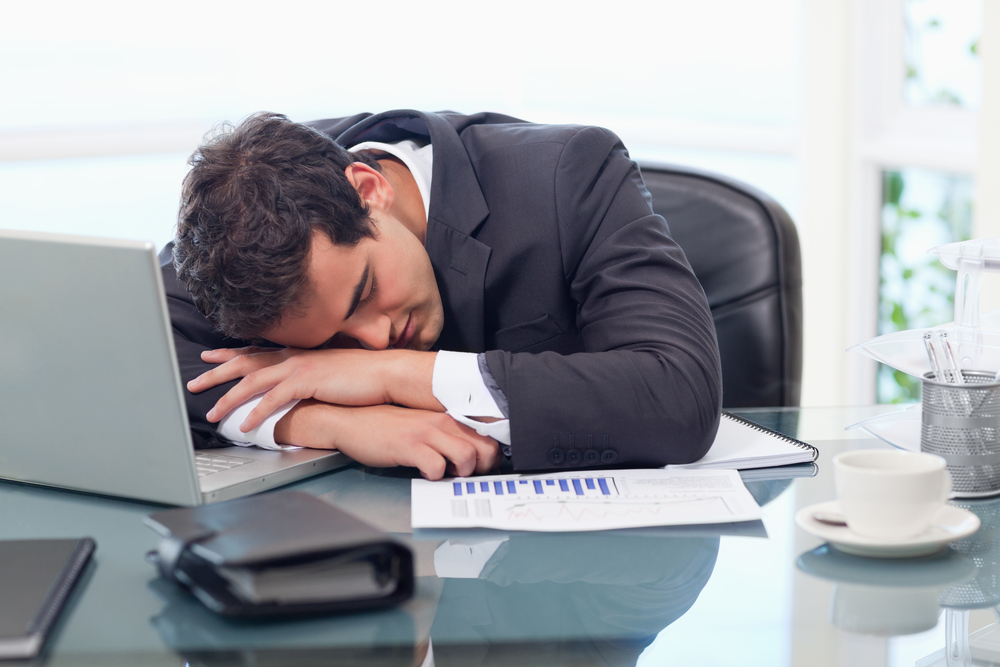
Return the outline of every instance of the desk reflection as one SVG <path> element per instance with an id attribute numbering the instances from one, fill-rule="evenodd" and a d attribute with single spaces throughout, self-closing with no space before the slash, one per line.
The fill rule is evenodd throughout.
<path id="1" fill-rule="evenodd" d="M 1000 538 L 1000 499 L 992 498 L 983 500 L 968 500 L 952 501 L 955 505 L 973 512 L 980 518 L 981 526 L 978 533 L 950 545 L 953 549 L 971 560 L 975 566 L 975 576 L 970 580 L 950 589 L 942 596 L 941 603 L 945 609 L 946 631 L 946 644 L 945 651 L 949 665 L 971 665 L 973 659 L 988 660 L 992 663 L 1000 659 L 996 649 L 996 638 L 987 638 L 978 633 L 979 642 L 971 641 L 969 623 L 970 612 L 976 609 L 990 609 L 996 619 L 1000 621 Z"/>
<path id="2" fill-rule="evenodd" d="M 1000 660 L 997 650 L 998 625 L 988 626 L 970 634 L 969 614 L 976 609 L 989 610 L 996 619 L 1000 619 L 1000 498 L 981 500 L 959 500 L 952 503 L 976 514 L 981 519 L 981 528 L 972 536 L 956 541 L 940 553 L 919 558 L 885 560 L 850 556 L 825 545 L 802 554 L 797 561 L 798 568 L 808 574 L 835 582 L 831 595 L 830 622 L 835 626 L 851 633 L 891 637 L 923 632 L 938 625 L 943 610 L 945 623 L 945 647 L 927 657 L 919 664 L 952 665 L 992 664 Z"/>
<path id="3" fill-rule="evenodd" d="M 634 665 L 640 653 L 662 629 L 684 614 L 693 604 L 712 574 L 719 548 L 719 536 L 691 537 L 659 536 L 655 530 L 634 534 L 585 533 L 573 534 L 495 533 L 482 540 L 451 539 L 438 546 L 435 561 L 446 570 L 443 577 L 422 577 L 418 590 L 439 590 L 436 604 L 421 605 L 420 598 L 395 610 L 349 616 L 266 622 L 235 621 L 214 615 L 170 583 L 155 579 L 149 585 L 167 604 L 151 621 L 164 642 L 192 665 L 348 664 L 405 665 L 479 665 L 510 664 L 523 654 L 526 664 Z M 437 554 L 457 551 L 479 556 L 478 569 L 449 567 Z M 431 655 L 427 653 L 426 629 L 429 619 Z M 489 554 L 471 547 L 486 542 Z"/>
<path id="4" fill-rule="evenodd" d="M 714 526 L 671 527 L 585 533 L 543 533 L 487 531 L 453 531 L 395 536 L 411 542 L 422 561 L 421 571 L 435 574 L 418 577 L 417 597 L 397 609 L 358 615 L 266 622 L 233 621 L 212 614 L 189 595 L 165 581 L 155 580 L 149 585 L 167 604 L 151 621 L 164 643 L 191 665 L 346 665 L 350 664 L 407 665 L 414 667 L 517 664 L 630 666 L 663 629 L 687 613 L 713 574 L 722 534 L 767 537 L 762 522 Z M 764 505 L 789 487 L 790 479 L 747 482 L 753 496 Z M 382 496 L 378 514 L 393 514 Z"/>
<path id="5" fill-rule="evenodd" d="M 474 576 L 455 555 L 465 550 L 473 559 L 486 554 L 476 554 L 472 540 L 452 539 L 439 546 L 434 561 L 445 581 L 431 630 L 436 666 L 507 664 L 532 641 L 544 642 L 555 663 L 633 665 L 641 652 L 663 628 L 676 620 L 692 606 L 712 574 L 719 549 L 719 537 L 684 538 L 602 533 L 560 534 L 515 533 L 486 543 L 493 550 Z"/>
<path id="6" fill-rule="evenodd" d="M 412 615 L 400 608 L 379 612 L 338 616 L 266 620 L 226 618 L 209 611 L 192 596 L 170 581 L 158 577 L 148 585 L 165 603 L 161 612 L 149 620 L 167 647 L 181 656 L 183 663 L 191 666 L 252 665 L 260 667 L 286 665 L 319 665 L 335 667 L 360 664 L 380 666 L 406 666 L 421 663 L 414 657 L 419 645 Z"/>

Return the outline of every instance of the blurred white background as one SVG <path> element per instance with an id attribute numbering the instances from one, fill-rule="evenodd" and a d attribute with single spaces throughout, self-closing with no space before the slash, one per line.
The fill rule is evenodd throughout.
<path id="1" fill-rule="evenodd" d="M 886 170 L 920 167 L 948 178 L 967 177 L 971 192 L 976 173 L 1000 169 L 980 146 L 1000 139 L 979 134 L 980 119 L 999 106 L 1000 84 L 990 84 L 989 54 L 959 52 L 997 21 L 979 0 L 873 0 L 643 1 L 597 5 L 518 1 L 492 6 L 455 2 L 175 2 L 157 5 L 106 0 L 82 4 L 60 0 L 47 3 L 5 3 L 0 33 L 0 226 L 143 239 L 162 245 L 170 239 L 187 157 L 212 126 L 267 108 L 303 120 L 396 108 L 493 110 L 540 122 L 594 123 L 609 127 L 624 139 L 634 157 L 693 165 L 731 175 L 768 192 L 788 209 L 800 228 L 806 279 L 806 353 L 803 404 L 867 403 L 875 400 L 875 368 L 842 352 L 847 346 L 877 334 L 879 324 L 882 183 Z M 947 31 L 931 24 L 943 15 Z M 915 62 L 920 76 L 906 74 Z M 983 211 L 982 188 L 975 209 Z"/>
<path id="2" fill-rule="evenodd" d="M 715 166 L 753 180 L 791 206 L 795 197 L 794 164 L 789 156 L 797 101 L 797 0 L 768 0 L 752 5 L 730 0 L 701 3 L 634 2 L 615 11 L 565 11 L 562 3 L 513 2 L 498 10 L 467 3 L 332 3 L 326 2 L 252 3 L 178 2 L 157 6 L 115 1 L 10 5 L 0 29 L 0 87 L 8 103 L 0 106 L 0 209 L 5 226 L 152 239 L 159 245 L 169 239 L 186 157 L 211 125 L 267 108 L 303 120 L 398 108 L 502 111 L 532 121 L 600 123 L 620 132 L 636 156 Z M 736 136 L 743 124 L 757 125 L 780 138 L 761 155 L 743 153 L 747 139 L 720 141 L 713 131 L 716 124 Z"/>

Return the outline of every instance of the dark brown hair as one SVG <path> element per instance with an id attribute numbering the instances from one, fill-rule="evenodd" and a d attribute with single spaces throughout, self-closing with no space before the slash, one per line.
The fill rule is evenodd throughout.
<path id="1" fill-rule="evenodd" d="M 333 243 L 353 247 L 364 237 L 375 237 L 368 208 L 344 174 L 352 162 L 363 162 L 378 169 L 374 160 L 348 152 L 322 133 L 278 114 L 259 111 L 235 126 L 226 124 L 193 153 L 188 163 L 193 167 L 184 180 L 173 255 L 178 277 L 187 288 L 197 308 L 226 335 L 247 340 L 260 340 L 262 332 L 278 324 L 285 313 L 293 312 L 300 302 L 307 282 L 306 262 L 314 229 L 324 231 Z"/>

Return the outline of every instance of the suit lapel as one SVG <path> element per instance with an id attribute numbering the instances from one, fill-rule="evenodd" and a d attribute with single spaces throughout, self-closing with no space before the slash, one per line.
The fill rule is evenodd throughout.
<path id="1" fill-rule="evenodd" d="M 491 249 L 474 238 L 431 220 L 428 224 L 426 247 L 432 263 L 444 306 L 444 327 L 435 348 L 459 351 L 484 351 L 484 293 L 485 275 Z"/>
<path id="2" fill-rule="evenodd" d="M 488 215 L 489 210 L 465 146 L 450 123 L 435 113 L 426 116 L 434 148 L 434 160 L 430 209 L 426 247 L 434 268 L 445 309 L 445 324 L 437 343 L 437 348 L 463 351 L 484 351 L 484 299 L 485 277 L 491 249 L 471 236 Z"/>

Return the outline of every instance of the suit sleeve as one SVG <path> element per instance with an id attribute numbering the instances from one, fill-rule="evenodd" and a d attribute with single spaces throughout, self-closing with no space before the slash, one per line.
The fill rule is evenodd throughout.
<path id="1" fill-rule="evenodd" d="M 219 436 L 216 432 L 217 425 L 208 421 L 205 416 L 214 405 L 237 381 L 227 383 L 198 394 L 187 391 L 186 383 L 215 366 L 204 362 L 199 357 L 203 351 L 217 348 L 246 346 L 247 342 L 225 337 L 215 329 L 193 304 L 187 291 L 177 279 L 172 260 L 172 242 L 160 252 L 159 258 L 173 334 L 173 340 L 179 367 L 192 437 L 195 448 L 211 448 L 229 446 L 229 442 Z"/>
<path id="2" fill-rule="evenodd" d="M 586 352 L 564 355 L 553 352 L 521 353 L 496 350 L 487 352 L 487 363 L 509 402 L 512 460 L 515 470 L 537 470 L 597 465 L 654 466 L 693 462 L 708 452 L 720 420 L 722 386 L 718 347 L 713 320 L 704 293 L 679 246 L 672 240 L 665 220 L 652 212 L 650 199 L 637 168 L 615 135 L 600 128 L 585 128 L 568 141 L 559 160 L 555 180 L 556 211 L 566 286 L 577 307 L 577 324 Z"/>

